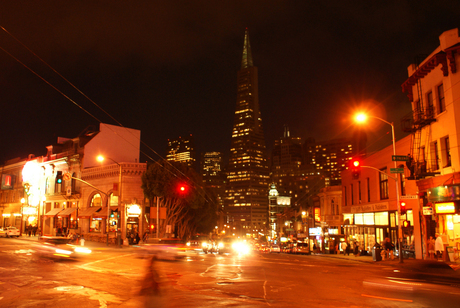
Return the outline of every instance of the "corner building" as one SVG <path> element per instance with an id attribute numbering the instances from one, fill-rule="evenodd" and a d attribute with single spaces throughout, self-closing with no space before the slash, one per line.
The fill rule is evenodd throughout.
<path id="1" fill-rule="evenodd" d="M 244 41 L 242 64 L 237 76 L 237 101 L 233 127 L 229 163 L 227 170 L 227 182 L 225 198 L 225 207 L 228 223 L 234 227 L 235 235 L 257 236 L 258 232 L 263 233 L 267 231 L 268 213 L 269 174 L 261 115 L 259 107 L 258 90 L 258 70 L 253 64 L 248 32 L 246 29 Z"/>

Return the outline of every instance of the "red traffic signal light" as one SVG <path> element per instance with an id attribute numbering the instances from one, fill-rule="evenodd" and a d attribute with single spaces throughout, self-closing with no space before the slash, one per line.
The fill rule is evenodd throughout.
<path id="1" fill-rule="evenodd" d="M 150 225 L 150 230 L 154 231 L 153 230 L 155 229 L 155 225 L 153 224 Z"/>
<path id="2" fill-rule="evenodd" d="M 178 188 L 178 193 L 181 195 L 183 195 L 187 193 L 188 191 L 188 185 L 183 183 L 181 183 L 180 185 L 179 183 L 177 190 Z"/>
<path id="3" fill-rule="evenodd" d="M 406 207 L 406 203 L 403 201 L 401 201 L 400 204 L 400 211 L 401 215 L 405 215 L 407 211 Z"/>
<path id="4" fill-rule="evenodd" d="M 354 160 L 351 160 L 351 167 L 352 175 L 353 179 L 358 179 L 361 171 L 361 164 L 360 160 L 356 159 L 352 159 Z"/>

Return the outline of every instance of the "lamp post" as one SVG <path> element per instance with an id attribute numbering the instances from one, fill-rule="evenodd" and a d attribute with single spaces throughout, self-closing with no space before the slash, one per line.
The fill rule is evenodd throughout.
<path id="1" fill-rule="evenodd" d="M 119 166 L 119 178 L 118 183 L 119 181 L 118 188 L 118 192 L 119 190 L 118 197 L 118 210 L 120 214 L 121 207 L 122 189 L 121 184 L 122 186 L 122 166 L 116 161 L 109 157 L 106 157 L 115 163 Z M 109 244 L 109 227 L 110 209 L 110 205 L 108 202 L 107 207 L 107 223 L 106 221 L 107 227 L 106 225 L 107 233 L 107 247 Z M 98 161 L 102 163 L 104 161 L 105 157 L 101 155 L 100 154 L 97 158 Z M 120 226 L 118 224 L 117 227 L 117 236 L 118 246 L 120 246 L 119 240 L 118 237 L 118 230 Z"/>
<path id="2" fill-rule="evenodd" d="M 402 241 L 401 218 L 400 198 L 399 193 L 399 181 L 397 176 L 395 180 L 396 197 L 398 216 L 398 221 L 397 219 L 398 226 L 399 258 L 399 262 L 403 264 L 402 245 Z M 393 155 L 396 155 L 395 137 L 394 128 L 394 124 L 387 121 L 381 118 L 374 116 L 369 116 L 363 113 L 358 113 L 355 118 L 356 122 L 360 123 L 365 122 L 368 117 L 376 119 L 381 121 L 391 126 L 392 130 L 392 137 Z M 398 162 L 394 161 L 394 168 L 397 168 L 397 163 Z"/>

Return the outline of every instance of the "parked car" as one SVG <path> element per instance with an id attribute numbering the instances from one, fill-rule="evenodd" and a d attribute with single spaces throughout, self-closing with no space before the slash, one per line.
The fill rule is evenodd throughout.
<path id="1" fill-rule="evenodd" d="M 149 238 L 144 243 L 140 245 L 140 253 L 144 255 L 151 255 L 155 256 L 159 260 L 179 260 L 185 257 L 186 253 L 187 247 L 181 239 L 173 238 Z"/>
<path id="2" fill-rule="evenodd" d="M 39 243 L 35 245 L 33 249 L 38 256 L 43 257 L 57 259 L 74 259 L 89 255 L 93 252 L 89 249 L 82 246 L 70 244 L 71 238 L 65 237 L 47 236 L 43 236 L 39 238 Z"/>
<path id="3" fill-rule="evenodd" d="M 8 227 L 0 229 L 0 236 L 3 237 L 19 237 L 20 235 L 20 230 L 15 227 Z"/>
<path id="4" fill-rule="evenodd" d="M 281 247 L 277 245 L 273 245 L 270 247 L 270 251 L 271 253 L 274 252 L 279 253 L 281 252 L 280 248 Z"/>
<path id="5" fill-rule="evenodd" d="M 309 245 L 306 243 L 297 243 L 297 244 L 295 248 L 295 253 L 298 254 L 310 254 L 310 252 Z"/>

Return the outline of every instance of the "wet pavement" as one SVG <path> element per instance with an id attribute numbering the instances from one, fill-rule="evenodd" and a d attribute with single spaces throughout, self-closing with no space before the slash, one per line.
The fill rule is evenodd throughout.
<path id="1" fill-rule="evenodd" d="M 359 256 L 339 254 L 311 254 L 317 256 L 328 258 L 332 258 L 358 262 L 371 263 L 382 265 L 386 265 L 394 267 L 411 268 L 418 268 L 424 265 L 424 264 L 436 262 L 436 261 L 416 259 L 411 258 L 403 259 L 403 263 L 401 263 L 397 256 L 394 260 L 374 261 L 372 255 Z M 118 251 L 123 252 L 134 251 L 139 246 L 135 245 L 124 245 L 118 246 L 111 244 L 89 241 L 85 241 L 84 246 L 89 248 L 93 250 L 106 251 Z M 447 265 L 456 271 L 460 268 L 460 263 L 437 261 Z M 23 240 L 32 241 L 38 241 L 39 237 L 37 236 L 22 236 L 17 239 Z"/>

